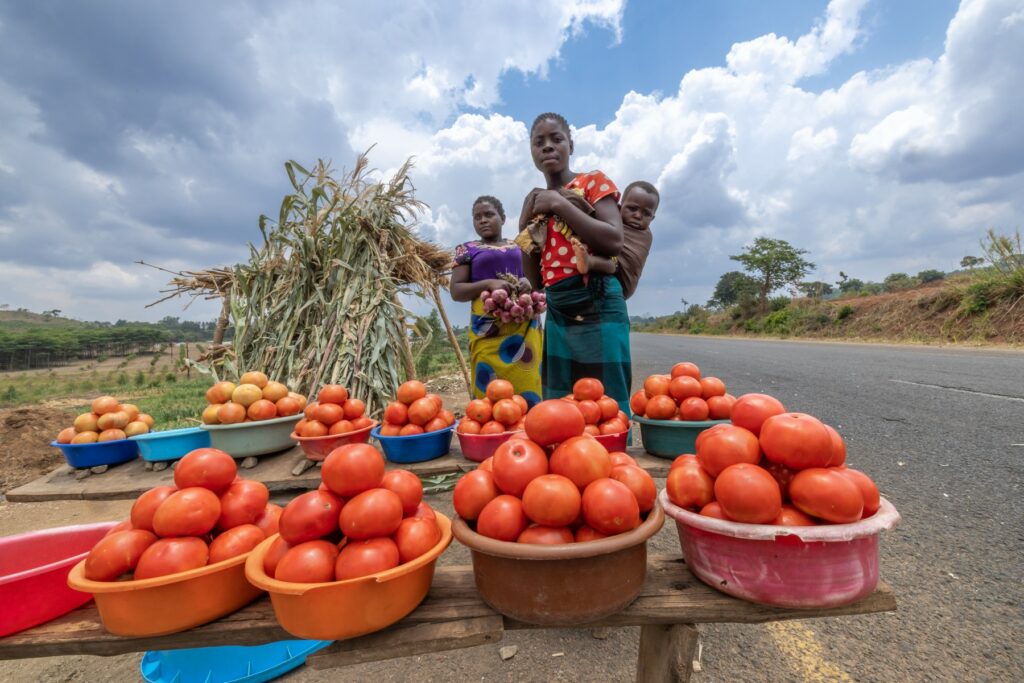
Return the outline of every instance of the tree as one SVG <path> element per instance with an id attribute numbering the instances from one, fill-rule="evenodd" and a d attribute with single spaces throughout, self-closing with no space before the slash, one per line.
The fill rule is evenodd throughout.
<path id="1" fill-rule="evenodd" d="M 928 269 L 918 273 L 916 277 L 922 283 L 926 283 L 945 279 L 945 272 L 935 269 Z"/>
<path id="2" fill-rule="evenodd" d="M 967 268 L 971 270 L 985 262 L 983 258 L 970 255 L 967 255 L 962 258 L 959 264 L 961 268 Z"/>
<path id="3" fill-rule="evenodd" d="M 893 292 L 908 289 L 919 283 L 905 273 L 892 273 L 885 278 L 883 282 L 886 291 Z"/>
<path id="4" fill-rule="evenodd" d="M 756 293 L 758 284 L 753 278 L 739 271 L 730 271 L 721 276 L 716 286 L 712 297 L 708 302 L 709 307 L 723 309 L 736 304 L 745 299 L 752 299 Z"/>
<path id="5" fill-rule="evenodd" d="M 847 278 L 838 283 L 840 292 L 844 294 L 860 292 L 864 288 L 865 284 L 863 281 L 857 278 Z"/>
<path id="6" fill-rule="evenodd" d="M 797 290 L 810 298 L 820 298 L 826 295 L 832 294 L 834 290 L 831 284 L 819 281 L 798 283 L 796 287 Z"/>
<path id="7" fill-rule="evenodd" d="M 729 256 L 731 259 L 742 263 L 747 271 L 751 273 L 758 284 L 758 304 L 761 312 L 766 312 L 768 295 L 779 288 L 795 284 L 804 278 L 816 265 L 802 258 L 802 254 L 808 254 L 807 250 L 795 248 L 784 240 L 759 237 L 742 254 Z"/>

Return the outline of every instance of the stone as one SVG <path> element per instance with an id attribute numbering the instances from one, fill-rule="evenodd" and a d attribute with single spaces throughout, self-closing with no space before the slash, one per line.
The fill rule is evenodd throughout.
<path id="1" fill-rule="evenodd" d="M 94 474 L 100 474 L 104 473 L 109 470 L 109 465 L 105 464 L 96 466 L 90 468 L 90 471 Z"/>
<path id="2" fill-rule="evenodd" d="M 503 661 L 507 661 L 516 655 L 518 651 L 518 646 L 514 645 L 510 645 L 499 648 L 499 655 Z"/>
<path id="3" fill-rule="evenodd" d="M 258 458 L 254 456 L 250 456 L 243 459 L 240 464 L 240 469 L 251 469 L 255 467 L 258 463 Z"/>

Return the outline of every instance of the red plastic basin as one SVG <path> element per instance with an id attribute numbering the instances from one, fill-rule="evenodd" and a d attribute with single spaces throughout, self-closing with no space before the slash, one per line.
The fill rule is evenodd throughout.
<path id="1" fill-rule="evenodd" d="M 93 546 L 116 522 L 98 523 L 55 528 L 0 538 L 0 638 L 43 623 L 69 612 L 91 600 L 92 595 L 74 590 L 67 586 L 67 579 L 70 569 L 85 557 Z"/>
<path id="2" fill-rule="evenodd" d="M 512 438 L 513 434 L 522 434 L 522 431 L 497 433 L 499 434 L 471 434 L 457 433 L 462 454 L 466 459 L 476 462 L 482 462 L 493 455 L 498 446 Z"/>
<path id="3" fill-rule="evenodd" d="M 871 517 L 849 524 L 833 524 L 814 526 L 784 526 L 736 523 L 700 515 L 675 506 L 664 489 L 658 497 L 667 515 L 675 519 L 683 556 L 692 573 L 710 586 L 730 595 L 756 603 L 789 608 L 825 608 L 851 604 L 873 592 L 879 579 L 879 533 L 892 528 L 900 521 L 900 515 L 888 500 L 882 497 L 880 510 Z"/>

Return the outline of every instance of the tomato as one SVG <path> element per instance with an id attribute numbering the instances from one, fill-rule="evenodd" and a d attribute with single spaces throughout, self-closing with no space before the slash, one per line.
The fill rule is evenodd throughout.
<path id="1" fill-rule="evenodd" d="M 583 433 L 585 424 L 584 416 L 577 407 L 562 399 L 543 401 L 534 406 L 527 414 L 524 421 L 527 436 L 542 447 L 556 444 Z"/>
<path id="2" fill-rule="evenodd" d="M 435 401 L 429 398 L 425 397 L 413 402 L 408 409 L 408 419 L 410 423 L 421 426 L 425 425 L 436 417 L 439 409 Z"/>
<path id="3" fill-rule="evenodd" d="M 341 510 L 339 525 L 343 534 L 350 539 L 363 539 L 391 535 L 399 526 L 403 517 L 403 503 L 401 498 L 391 490 L 380 488 L 366 491 L 349 500 Z"/>
<path id="4" fill-rule="evenodd" d="M 268 503 L 255 521 L 254 524 L 262 530 L 266 539 L 279 532 L 279 522 L 283 509 L 281 506 L 272 503 Z"/>
<path id="5" fill-rule="evenodd" d="M 609 536 L 596 530 L 585 524 L 577 529 L 574 538 L 575 542 L 585 542 L 602 539 Z"/>
<path id="6" fill-rule="evenodd" d="M 380 485 L 385 471 L 385 460 L 377 449 L 367 443 L 343 445 L 331 451 L 321 466 L 321 479 L 334 493 L 345 498 L 351 497 Z"/>
<path id="7" fill-rule="evenodd" d="M 704 399 L 697 397 L 684 398 L 680 404 L 679 409 L 679 415 L 682 420 L 695 421 L 700 421 L 707 420 L 709 416 L 709 407 L 707 403 Z"/>
<path id="8" fill-rule="evenodd" d="M 176 465 L 174 471 L 174 482 L 179 489 L 200 486 L 219 494 L 226 490 L 235 479 L 237 472 L 237 467 L 233 458 L 225 452 L 214 448 L 200 448 L 192 451 L 184 456 Z"/>
<path id="9" fill-rule="evenodd" d="M 773 476 L 779 486 L 783 501 L 789 501 L 788 487 L 797 471 L 780 464 L 764 460 L 760 465 Z"/>
<path id="10" fill-rule="evenodd" d="M 832 467 L 838 467 L 845 464 L 846 456 L 846 448 L 845 443 L 841 435 L 832 427 L 828 424 L 824 425 L 830 436 L 831 440 L 831 456 L 827 466 Z"/>
<path id="11" fill-rule="evenodd" d="M 511 542 L 517 540 L 522 531 L 527 528 L 529 521 L 523 509 L 520 499 L 512 495 L 499 495 L 484 506 L 477 519 L 477 533 L 498 540 Z"/>
<path id="12" fill-rule="evenodd" d="M 400 561 L 400 553 L 396 544 L 392 539 L 379 537 L 363 540 L 351 540 L 343 546 L 338 554 L 334 567 L 334 579 L 340 581 L 348 580 L 371 575 L 397 567 Z"/>
<path id="13" fill-rule="evenodd" d="M 703 393 L 700 395 L 706 400 L 712 397 L 724 396 L 726 393 L 726 387 L 723 381 L 716 377 L 709 376 L 698 379 Z"/>
<path id="14" fill-rule="evenodd" d="M 400 562 L 404 564 L 426 553 L 439 543 L 441 539 L 441 532 L 435 520 L 408 518 L 403 520 L 392 537 L 398 549 Z"/>
<path id="15" fill-rule="evenodd" d="M 736 400 L 732 407 L 731 419 L 734 425 L 747 429 L 756 435 L 759 435 L 762 423 L 769 417 L 787 412 L 782 403 L 772 396 L 756 393 L 749 393 L 741 396 Z"/>
<path id="16" fill-rule="evenodd" d="M 427 390 L 425 385 L 421 382 L 417 380 L 409 380 L 398 387 L 396 394 L 396 398 L 401 402 L 408 406 L 418 399 L 423 398 L 427 395 Z"/>
<path id="17" fill-rule="evenodd" d="M 253 524 L 265 510 L 269 501 L 269 492 L 267 488 L 262 482 L 244 479 L 234 482 L 220 497 L 221 513 L 216 526 L 223 531 L 244 524 Z"/>
<path id="18" fill-rule="evenodd" d="M 716 501 L 712 501 L 700 509 L 700 515 L 720 519 L 727 521 L 733 521 L 722 510 L 720 504 Z"/>
<path id="19" fill-rule="evenodd" d="M 201 536 L 211 531 L 217 523 L 221 513 L 221 504 L 215 493 L 205 488 L 195 486 L 182 489 L 171 494 L 157 508 L 153 516 L 153 530 L 160 537 L 188 536 Z"/>
<path id="20" fill-rule="evenodd" d="M 738 463 L 725 468 L 716 478 L 714 484 L 715 499 L 728 517 L 738 522 L 757 524 L 771 523 L 780 513 L 782 502 L 778 484 L 768 472 L 756 465 L 745 463 Z"/>
<path id="21" fill-rule="evenodd" d="M 232 528 L 218 535 L 211 543 L 209 547 L 209 563 L 211 564 L 247 553 L 254 548 L 266 538 L 262 529 L 253 524 L 243 524 Z"/>
<path id="22" fill-rule="evenodd" d="M 618 451 L 616 452 L 610 452 L 609 457 L 613 468 L 620 465 L 638 465 L 637 461 L 631 456 L 624 452 Z"/>
<path id="23" fill-rule="evenodd" d="M 646 411 L 645 416 L 650 419 L 661 420 L 668 420 L 675 416 L 677 411 L 677 406 L 675 400 L 671 397 L 667 395 L 656 395 L 649 398 L 646 405 Z"/>
<path id="24" fill-rule="evenodd" d="M 624 484 L 630 489 L 637 501 L 641 514 L 653 508 L 657 495 L 657 488 L 653 479 L 647 471 L 636 465 L 625 465 L 613 468 L 609 477 Z"/>
<path id="25" fill-rule="evenodd" d="M 422 434 L 426 431 L 423 427 L 415 424 L 409 423 L 399 429 L 398 436 L 406 436 Z"/>
<path id="26" fill-rule="evenodd" d="M 209 562 L 209 548 L 202 539 L 192 536 L 185 536 L 176 538 L 163 538 L 151 544 L 142 554 L 135 569 L 134 578 L 138 580 L 160 577 L 203 567 Z"/>
<path id="27" fill-rule="evenodd" d="M 699 465 L 699 462 L 694 454 L 681 454 L 674 459 L 670 467 L 670 470 L 682 465 L 688 464 Z"/>
<path id="28" fill-rule="evenodd" d="M 344 507 L 342 503 L 334 494 L 318 490 L 314 490 L 299 495 L 286 505 L 279 519 L 279 532 L 284 540 L 293 546 L 320 538 L 334 532 L 338 527 L 339 515 Z"/>
<path id="29" fill-rule="evenodd" d="M 436 520 L 436 516 L 430 505 L 425 502 L 421 502 L 417 507 L 416 511 L 409 517 L 412 518 L 432 520 Z"/>
<path id="30" fill-rule="evenodd" d="M 347 390 L 344 386 L 336 384 L 326 384 L 320 390 L 317 397 L 317 401 L 321 403 L 341 404 L 348 398 L 349 394 Z"/>
<path id="31" fill-rule="evenodd" d="M 365 404 L 362 400 L 352 398 L 345 401 L 344 406 L 344 417 L 348 420 L 354 420 L 364 416 L 365 410 Z"/>
<path id="32" fill-rule="evenodd" d="M 870 477 L 864 473 L 858 470 L 847 468 L 835 468 L 834 471 L 852 482 L 857 486 L 861 493 L 864 503 L 862 518 L 870 517 L 876 513 L 880 506 L 880 494 L 878 488 Z"/>
<path id="33" fill-rule="evenodd" d="M 514 394 L 514 387 L 511 382 L 503 379 L 495 379 L 488 384 L 485 391 L 486 396 L 493 404 L 503 399 L 511 399 Z"/>
<path id="34" fill-rule="evenodd" d="M 673 366 L 670 372 L 671 377 L 674 378 L 681 376 L 688 376 L 698 380 L 702 377 L 698 366 L 691 362 L 679 362 Z"/>
<path id="35" fill-rule="evenodd" d="M 132 530 L 134 527 L 130 519 L 120 522 L 112 527 L 104 534 L 104 538 L 123 531 Z"/>
<path id="36" fill-rule="evenodd" d="M 337 546 L 329 541 L 321 540 L 311 540 L 293 546 L 285 553 L 278 563 L 273 577 L 280 581 L 299 583 L 316 583 L 329 582 L 335 580 L 335 562 L 339 554 Z"/>
<path id="37" fill-rule="evenodd" d="M 604 396 L 597 400 L 597 403 L 601 410 L 601 420 L 604 421 L 610 420 L 618 416 L 620 411 L 618 403 L 613 399 L 607 396 Z"/>
<path id="38" fill-rule="evenodd" d="M 701 397 L 702 393 L 702 389 L 699 380 L 687 375 L 680 375 L 671 380 L 669 386 L 669 395 L 677 401 L 682 401 L 687 398 L 692 397 Z"/>
<path id="39" fill-rule="evenodd" d="M 492 410 L 493 419 L 507 426 L 513 425 L 523 417 L 523 412 L 519 405 L 511 399 L 501 399 L 494 403 Z"/>
<path id="40" fill-rule="evenodd" d="M 783 504 L 779 515 L 770 523 L 775 525 L 784 526 L 813 526 L 817 524 L 813 519 L 791 505 Z"/>
<path id="41" fill-rule="evenodd" d="M 374 426 L 375 422 L 376 421 L 364 415 L 359 417 L 358 417 L 351 421 L 352 429 L 356 431 L 368 428 Z M 454 424 L 454 417 L 452 414 L 452 422 L 449 424 Z"/>
<path id="42" fill-rule="evenodd" d="M 708 410 L 708 417 L 713 420 L 726 419 L 730 419 L 734 400 L 726 396 L 711 396 L 706 399 Z"/>
<path id="43" fill-rule="evenodd" d="M 714 499 L 714 481 L 700 465 L 695 458 L 689 457 L 687 462 L 679 465 L 673 465 L 666 479 L 666 488 L 670 501 L 677 506 L 688 509 L 698 509 L 706 505 Z"/>
<path id="44" fill-rule="evenodd" d="M 585 423 L 595 425 L 602 421 L 602 411 L 597 401 L 587 400 L 582 400 L 577 403 L 577 407 L 583 415 Z"/>
<path id="45" fill-rule="evenodd" d="M 499 434 L 507 431 L 506 426 L 496 420 L 492 420 L 483 424 L 480 429 L 480 434 Z"/>
<path id="46" fill-rule="evenodd" d="M 528 544 L 551 545 L 558 545 L 568 543 L 573 543 L 575 540 L 573 533 L 568 527 L 560 526 L 533 525 L 524 530 L 517 539 L 518 543 Z"/>
<path id="47" fill-rule="evenodd" d="M 316 400 L 307 404 L 303 410 L 303 414 L 306 420 L 313 420 L 316 413 L 316 410 L 319 404 Z"/>
<path id="48" fill-rule="evenodd" d="M 578 401 L 588 400 L 596 402 L 604 396 L 605 390 L 603 384 L 599 380 L 592 378 L 584 378 L 576 381 L 573 386 L 573 395 Z"/>
<path id="49" fill-rule="evenodd" d="M 745 429 L 731 425 L 720 425 L 697 445 L 697 458 L 703 468 L 713 477 L 717 477 L 728 466 L 739 463 L 756 464 L 760 459 L 761 455 L 757 437 L 751 432 Z"/>
<path id="50" fill-rule="evenodd" d="M 467 404 L 465 413 L 467 417 L 477 422 L 482 424 L 491 420 L 492 412 L 491 404 L 479 399 L 474 399 Z"/>
<path id="51" fill-rule="evenodd" d="M 387 471 L 382 479 L 380 486 L 395 493 L 402 502 L 403 516 L 408 516 L 414 513 L 422 500 L 423 488 L 420 478 L 412 472 L 402 469 Z"/>
<path id="52" fill-rule="evenodd" d="M 553 452 L 550 459 L 550 469 L 552 473 L 568 477 L 582 492 L 592 481 L 609 476 L 612 468 L 611 459 L 606 448 L 597 440 L 587 436 L 577 436 L 563 442 Z"/>
<path id="53" fill-rule="evenodd" d="M 708 438 L 711 434 L 731 426 L 724 423 L 719 423 L 701 431 L 697 436 L 695 442 L 695 448 L 699 448 L 702 442 Z"/>
<path id="54" fill-rule="evenodd" d="M 478 465 L 478 469 L 491 472 L 493 473 L 493 455 L 487 458 Z"/>
<path id="55" fill-rule="evenodd" d="M 762 425 L 759 439 L 760 445 L 767 459 L 797 470 L 813 467 L 826 467 L 832 457 L 832 438 L 824 424 L 812 416 L 802 413 L 784 413 L 767 418 Z"/>
<path id="56" fill-rule="evenodd" d="M 601 429 L 596 425 L 591 424 L 587 424 L 584 429 L 584 435 L 599 436 L 601 435 Z"/>
<path id="57" fill-rule="evenodd" d="M 153 530 L 153 516 L 156 510 L 164 500 L 178 490 L 173 486 L 157 486 L 140 495 L 132 505 L 130 516 L 131 526 L 136 529 Z"/>
<path id="58" fill-rule="evenodd" d="M 318 421 L 329 427 L 344 418 L 344 410 L 342 406 L 334 403 L 325 403 L 321 401 L 318 406 L 314 411 L 313 418 Z"/>
<path id="59" fill-rule="evenodd" d="M 271 544 L 264 558 L 263 570 L 269 577 L 275 577 L 276 568 L 280 561 L 291 547 L 284 539 L 278 536 Z"/>
<path id="60" fill-rule="evenodd" d="M 330 426 L 328 434 L 333 435 L 347 434 L 354 431 L 353 423 L 346 419 L 341 419 Z"/>
<path id="61" fill-rule="evenodd" d="M 306 420 L 299 435 L 305 437 L 318 437 L 327 435 L 329 432 L 329 427 L 325 424 L 315 419 Z"/>
<path id="62" fill-rule="evenodd" d="M 646 407 L 648 399 L 646 393 L 642 390 L 632 394 L 629 404 L 631 412 L 636 415 L 644 415 L 646 412 Z"/>
<path id="63" fill-rule="evenodd" d="M 493 455 L 493 473 L 494 481 L 498 488 L 505 493 L 520 497 L 528 484 L 535 478 L 548 472 L 548 459 L 543 449 L 531 440 L 513 439 L 500 444 Z"/>
<path id="64" fill-rule="evenodd" d="M 87 579 L 97 581 L 112 581 L 124 574 L 134 570 L 141 556 L 148 547 L 158 540 L 156 535 L 147 530 L 134 529 L 118 532 L 102 538 L 93 546 L 86 558 L 84 566 L 84 575 Z"/>
<path id="65" fill-rule="evenodd" d="M 640 525 L 640 512 L 637 500 L 632 492 L 625 484 L 610 478 L 602 478 L 590 483 L 585 490 L 582 497 L 583 513 L 587 524 L 598 531 L 611 535 L 631 530 Z"/>
<path id="66" fill-rule="evenodd" d="M 483 507 L 501 493 L 495 483 L 492 472 L 479 468 L 463 475 L 457 482 L 453 492 L 453 504 L 456 512 L 463 520 L 472 521 L 477 519 Z"/>
<path id="67" fill-rule="evenodd" d="M 481 423 L 474 420 L 468 417 L 464 417 L 460 421 L 456 431 L 463 434 L 479 434 L 482 426 Z"/>
<path id="68" fill-rule="evenodd" d="M 670 378 L 664 375 L 650 375 L 645 380 L 643 386 L 644 393 L 648 400 L 656 396 L 661 395 L 669 395 Z"/>
<path id="69" fill-rule="evenodd" d="M 525 514 L 534 522 L 542 526 L 563 527 L 570 524 L 578 517 L 581 507 L 581 494 L 576 484 L 566 477 L 558 474 L 547 474 L 538 477 L 529 482 L 522 496 L 522 503 Z"/>
<path id="70" fill-rule="evenodd" d="M 841 474 L 839 469 L 811 468 L 798 472 L 790 484 L 789 491 L 792 502 L 797 508 L 808 515 L 834 523 L 852 523 L 862 518 L 864 507 L 864 498 L 858 485 Z"/>
<path id="71" fill-rule="evenodd" d="M 617 418 L 606 421 L 600 425 L 600 432 L 602 435 L 611 434 L 619 434 L 626 431 L 628 429 L 628 425 Z"/>

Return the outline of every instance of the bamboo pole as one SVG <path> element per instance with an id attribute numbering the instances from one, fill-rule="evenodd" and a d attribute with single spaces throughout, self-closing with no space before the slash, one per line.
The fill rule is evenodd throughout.
<path id="1" fill-rule="evenodd" d="M 432 292 L 434 300 L 446 330 L 450 342 L 454 350 L 462 371 L 466 385 L 468 396 L 471 401 L 474 398 L 470 372 L 467 364 L 443 305 L 438 285 L 434 284 L 432 287 Z"/>
<path id="2" fill-rule="evenodd" d="M 221 312 L 216 324 L 212 343 L 215 345 L 222 344 L 229 318 L 230 306 L 230 293 L 225 293 L 223 297 L 223 303 Z"/>
<path id="3" fill-rule="evenodd" d="M 401 326 L 402 332 L 402 344 L 400 352 L 407 380 L 411 380 L 416 379 L 416 373 L 411 343 L 404 320 Z M 403 309 L 397 295 L 393 295 L 393 302 L 398 309 Z"/>

